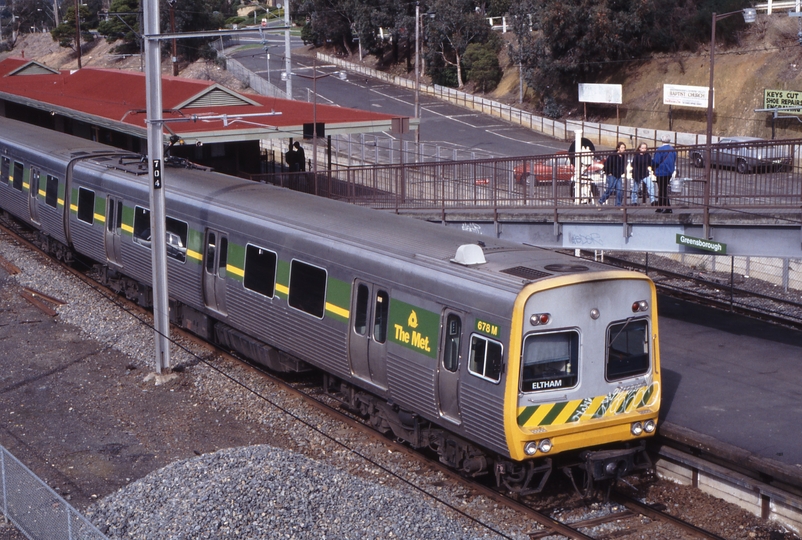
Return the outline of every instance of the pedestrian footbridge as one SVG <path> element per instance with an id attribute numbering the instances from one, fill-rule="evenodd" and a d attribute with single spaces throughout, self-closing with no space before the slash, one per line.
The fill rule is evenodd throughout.
<path id="1" fill-rule="evenodd" d="M 799 156 L 800 140 L 740 143 L 711 151 L 715 168 L 705 163 L 707 149 L 703 146 L 678 146 L 677 172 L 669 193 L 670 207 L 652 207 L 642 194 L 633 205 L 630 197 L 637 184 L 624 177 L 622 206 L 615 206 L 615 196 L 604 205 L 598 205 L 599 191 L 604 189 L 604 174 L 599 170 L 602 156 L 590 154 L 542 156 L 463 161 L 436 161 L 414 162 L 414 156 L 405 156 L 399 165 L 365 166 L 336 166 L 336 156 L 322 155 L 318 162 L 329 164 L 317 173 L 273 174 L 259 175 L 256 179 L 350 202 L 432 221 L 522 243 L 551 248 L 597 250 L 621 250 L 686 253 L 708 253 L 767 257 L 802 258 L 802 173 Z M 729 154 L 740 157 L 726 161 Z"/>

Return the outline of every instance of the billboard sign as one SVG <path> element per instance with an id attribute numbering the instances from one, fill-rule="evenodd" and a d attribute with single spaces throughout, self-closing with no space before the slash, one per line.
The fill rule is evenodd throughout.
<path id="1" fill-rule="evenodd" d="M 618 84 L 603 84 L 579 83 L 579 102 L 592 103 L 617 104 L 622 104 L 622 85 Z"/>
<path id="2" fill-rule="evenodd" d="M 707 108 L 708 104 L 708 87 L 666 84 L 664 84 L 663 101 L 664 105 L 672 105 L 701 108 Z"/>
<path id="3" fill-rule="evenodd" d="M 802 92 L 789 90 L 776 90 L 764 89 L 764 108 L 768 109 L 790 107 L 800 107 L 800 110 L 791 110 L 783 111 L 793 114 L 802 114 Z"/>

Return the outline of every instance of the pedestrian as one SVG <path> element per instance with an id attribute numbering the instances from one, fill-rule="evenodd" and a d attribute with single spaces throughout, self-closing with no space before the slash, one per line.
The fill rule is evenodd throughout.
<path id="1" fill-rule="evenodd" d="M 658 206 L 657 213 L 673 213 L 670 207 L 669 192 L 669 185 L 671 178 L 675 171 L 677 156 L 677 152 L 670 144 L 670 137 L 664 134 L 661 138 L 663 145 L 656 150 L 652 163 L 658 186 Z"/>
<path id="2" fill-rule="evenodd" d="M 641 142 L 638 147 L 638 151 L 633 158 L 632 162 L 633 174 L 633 182 L 631 194 L 631 202 L 634 206 L 641 200 L 641 190 L 645 189 L 649 197 L 650 202 L 652 206 L 656 205 L 654 193 L 654 187 L 650 179 L 651 171 L 652 158 L 648 151 L 648 146 L 645 142 Z"/>
<path id="3" fill-rule="evenodd" d="M 288 150 L 285 154 L 285 159 L 289 168 L 290 172 L 294 172 L 298 171 L 297 152 L 292 144 L 291 144 Z"/>
<path id="4" fill-rule="evenodd" d="M 599 200 L 600 205 L 604 204 L 609 197 L 615 192 L 616 198 L 616 206 L 621 206 L 623 197 L 622 184 L 622 178 L 626 171 L 627 162 L 625 154 L 626 146 L 623 142 L 618 142 L 616 153 L 610 155 L 605 161 L 604 168 L 604 172 L 607 176 L 606 190 Z"/>
<path id="5" fill-rule="evenodd" d="M 298 166 L 299 171 L 306 171 L 306 162 L 305 153 L 299 142 L 295 141 L 294 145 L 296 153 L 296 158 Z"/>

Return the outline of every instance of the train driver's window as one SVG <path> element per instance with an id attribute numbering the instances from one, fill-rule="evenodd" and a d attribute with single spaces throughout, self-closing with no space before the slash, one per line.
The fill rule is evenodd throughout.
<path id="1" fill-rule="evenodd" d="M 77 216 L 78 220 L 91 224 L 93 223 L 94 219 L 95 194 L 93 191 L 83 188 L 79 188 L 78 201 Z"/>
<path id="2" fill-rule="evenodd" d="M 5 182 L 9 182 L 10 163 L 10 159 L 4 155 L 0 160 L 0 175 L 1 179 Z"/>
<path id="3" fill-rule="evenodd" d="M 525 392 L 571 387 L 576 385 L 578 377 L 578 367 L 579 334 L 573 331 L 555 333 L 539 334 L 530 334 L 525 338 L 522 361 L 521 390 Z"/>
<path id="4" fill-rule="evenodd" d="M 443 367 L 450 372 L 456 372 L 459 366 L 460 343 L 461 333 L 461 319 L 457 314 L 450 313 L 447 318 L 445 332 L 445 338 L 443 358 Z"/>
<path id="5" fill-rule="evenodd" d="M 503 351 L 502 344 L 474 334 L 471 338 L 470 358 L 468 367 L 470 372 L 483 378 L 496 382 L 500 381 L 503 363 Z"/>
<path id="6" fill-rule="evenodd" d="M 606 371 L 606 380 L 616 380 L 641 375 L 647 372 L 650 366 L 649 351 L 649 336 L 648 321 L 643 319 L 639 320 L 627 320 L 610 325 L 607 332 Z"/>

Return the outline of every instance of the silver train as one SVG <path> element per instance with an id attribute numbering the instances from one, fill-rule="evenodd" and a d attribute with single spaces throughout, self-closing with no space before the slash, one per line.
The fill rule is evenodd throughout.
<path id="1" fill-rule="evenodd" d="M 647 277 L 543 250 L 224 175 L 190 168 L 171 168 L 165 171 L 167 258 L 171 322 L 277 371 L 322 369 L 327 391 L 370 420 L 374 426 L 417 447 L 434 449 L 441 461 L 469 476 L 488 475 L 500 486 L 520 494 L 540 491 L 554 468 L 579 469 L 588 483 L 621 476 L 650 465 L 644 450 L 646 437 L 655 432 L 660 403 L 660 369 L 655 287 Z M 97 262 L 108 287 L 148 307 L 151 302 L 151 250 L 148 173 L 145 159 L 85 140 L 0 117 L 0 209 L 37 230 L 40 247 L 66 262 L 78 254 Z"/>

